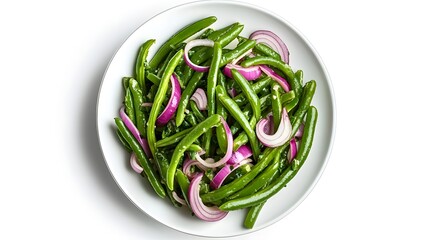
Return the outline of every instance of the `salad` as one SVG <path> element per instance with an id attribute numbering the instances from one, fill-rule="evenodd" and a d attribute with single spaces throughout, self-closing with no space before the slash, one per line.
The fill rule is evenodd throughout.
<path id="1" fill-rule="evenodd" d="M 248 209 L 244 224 L 247 229 L 253 227 L 262 208 L 269 199 L 286 186 L 300 170 L 307 158 L 311 149 L 318 115 L 317 109 L 311 105 L 316 89 L 316 80 L 305 81 L 302 69 L 294 71 L 289 64 L 289 51 L 286 45 L 275 33 L 268 30 L 258 30 L 246 37 L 241 34 L 245 26 L 237 22 L 220 29 L 209 28 L 218 18 L 211 16 L 185 26 L 159 47 L 152 58 L 148 60 L 148 54 L 156 39 L 149 39 L 143 43 L 137 53 L 133 75 L 122 78 L 124 95 L 123 104 L 115 120 L 118 138 L 130 156 L 130 166 L 137 173 L 145 177 L 160 198 L 167 198 L 175 207 L 187 207 L 197 218 L 207 221 L 218 221 L 227 216 L 229 211 Z"/>

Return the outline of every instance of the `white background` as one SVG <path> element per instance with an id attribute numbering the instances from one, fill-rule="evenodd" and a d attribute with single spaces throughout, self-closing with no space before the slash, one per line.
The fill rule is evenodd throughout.
<path id="1" fill-rule="evenodd" d="M 40 1 L 0 1 L 0 104 L 1 108 L 0 187 L 0 239 L 204 239 L 177 232 L 159 224 L 142 213 L 125 197 L 110 175 L 102 157 L 97 138 L 95 114 L 98 89 L 108 62 L 122 42 L 140 25 L 159 12 L 187 1 L 180 0 L 134 1 Z M 426 105 L 429 101 L 428 64 L 429 47 L 427 7 L 418 1 L 305 1 L 247 1 L 259 5 L 280 15 L 301 31 L 319 52 L 329 72 L 336 96 L 337 120 L 335 144 L 325 172 L 313 191 L 299 207 L 282 220 L 260 231 L 233 239 L 369 239 L 428 239 L 429 207 L 429 165 L 428 148 L 429 120 Z"/>

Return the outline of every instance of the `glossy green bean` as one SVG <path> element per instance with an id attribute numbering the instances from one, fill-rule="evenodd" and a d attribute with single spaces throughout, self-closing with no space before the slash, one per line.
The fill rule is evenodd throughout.
<path id="1" fill-rule="evenodd" d="M 203 134 L 213 127 L 219 126 L 221 119 L 221 115 L 214 114 L 193 128 L 193 130 L 180 141 L 177 145 L 173 153 L 167 173 L 166 180 L 167 178 L 167 185 L 170 190 L 173 190 L 174 184 L 174 179 L 177 167 L 180 161 L 188 147 Z"/>
<path id="2" fill-rule="evenodd" d="M 116 133 L 118 138 L 126 150 L 130 153 L 132 152 L 132 150 L 128 143 L 121 134 L 119 130 L 117 128 Z"/>
<path id="3" fill-rule="evenodd" d="M 216 112 L 216 106 L 215 87 L 217 86 L 217 82 L 220 65 L 220 63 L 222 56 L 222 47 L 219 42 L 214 42 L 213 51 L 213 55 L 208 74 L 207 81 L 207 110 L 208 116 L 213 116 Z M 213 130 L 206 131 L 204 145 L 205 152 L 210 153 L 211 151 L 211 145 Z"/>
<path id="4" fill-rule="evenodd" d="M 189 105 L 190 105 L 191 110 L 195 117 L 197 118 L 198 122 L 200 122 L 204 121 L 206 117 L 203 114 L 198 108 L 197 104 L 193 101 L 190 101 Z"/>
<path id="5" fill-rule="evenodd" d="M 131 90 L 127 87 L 127 88 L 125 92 L 124 102 L 125 110 L 126 113 L 133 123 L 136 124 L 135 112 L 134 108 L 133 97 L 131 93 Z"/>
<path id="6" fill-rule="evenodd" d="M 175 134 L 168 137 L 162 139 L 156 142 L 156 146 L 157 148 L 169 146 L 174 144 L 177 143 L 190 132 L 192 131 L 193 127 L 186 129 L 179 132 Z"/>
<path id="7" fill-rule="evenodd" d="M 227 136 L 224 128 L 216 128 L 216 135 L 218 144 L 220 149 L 222 153 L 225 153 L 227 149 Z M 216 98 L 216 113 L 223 117 L 226 122 L 227 120 L 227 116 L 228 114 L 226 110 L 220 102 L 218 98 Z M 224 75 L 220 72 L 218 74 L 218 86 L 221 86 L 222 88 L 226 89 L 226 79 Z"/>
<path id="8" fill-rule="evenodd" d="M 279 125 L 281 117 L 282 107 L 280 92 L 279 91 L 281 87 L 280 86 L 278 83 L 273 83 L 272 86 L 271 102 L 273 121 L 275 130 L 276 132 Z"/>
<path id="9" fill-rule="evenodd" d="M 140 109 L 140 107 L 143 102 L 143 96 L 142 91 L 137 80 L 133 79 L 129 79 L 129 88 L 131 92 L 131 94 L 133 98 L 133 103 L 135 115 L 136 122 L 136 126 L 140 133 L 143 137 L 146 137 L 146 129 L 145 124 L 146 126 L 147 119 L 144 112 Z"/>
<path id="10" fill-rule="evenodd" d="M 221 67 L 226 65 L 226 64 L 231 62 L 233 60 L 242 55 L 254 47 L 256 43 L 256 41 L 252 40 L 246 40 L 235 48 L 222 56 L 221 62 L 220 65 Z"/>
<path id="11" fill-rule="evenodd" d="M 287 64 L 280 60 L 271 57 L 263 56 L 256 56 L 256 57 L 245 59 L 241 64 L 241 66 L 245 67 L 249 67 L 255 65 L 259 65 L 263 64 L 271 66 L 278 69 L 283 73 L 286 75 L 287 79 L 293 90 L 295 90 L 297 86 L 294 86 L 294 82 L 295 76 L 293 71 L 291 67 Z"/>
<path id="12" fill-rule="evenodd" d="M 293 100 L 296 97 L 295 92 L 296 91 L 292 90 L 288 92 L 281 95 L 281 102 L 282 104 L 286 104 Z"/>
<path id="13" fill-rule="evenodd" d="M 253 50 L 254 52 L 262 55 L 271 57 L 277 59 L 277 60 L 281 60 L 281 56 L 274 50 L 265 44 L 261 43 L 257 43 L 254 48 Z"/>
<path id="14" fill-rule="evenodd" d="M 313 143 L 315 128 L 318 116 L 318 112 L 316 108 L 314 106 L 310 106 L 307 111 L 306 116 L 306 118 L 304 126 L 303 136 L 300 141 L 300 146 L 298 149 L 297 154 L 295 158 L 297 161 L 301 161 L 306 160 L 308 156 Z"/>
<path id="15" fill-rule="evenodd" d="M 179 127 L 182 123 L 185 117 L 185 111 L 191 97 L 197 87 L 198 84 L 201 79 L 204 75 L 204 73 L 202 72 L 195 72 L 192 77 L 188 84 L 182 93 L 180 101 L 178 107 L 176 111 L 176 116 L 175 121 L 177 126 Z"/>
<path id="16" fill-rule="evenodd" d="M 188 194 L 190 182 L 186 175 L 179 169 L 177 169 L 176 172 L 176 178 L 182 193 L 182 195 L 184 199 L 188 206 L 189 208 L 190 206 L 188 196 Z"/>
<path id="17" fill-rule="evenodd" d="M 155 39 L 150 39 L 143 43 L 139 49 L 135 65 L 135 77 L 141 89 L 143 95 L 147 95 L 146 82 L 145 84 L 146 61 L 150 47 L 155 43 Z"/>
<path id="18" fill-rule="evenodd" d="M 233 78 L 238 84 L 243 93 L 246 97 L 252 107 L 253 113 L 256 119 L 256 121 L 259 121 L 261 114 L 260 100 L 258 96 L 254 90 L 252 88 L 247 79 L 242 76 L 236 69 L 232 69 L 231 71 Z"/>
<path id="19" fill-rule="evenodd" d="M 149 72 L 146 77 L 149 81 L 153 83 L 154 85 L 159 86 L 159 84 L 161 80 L 161 78 L 154 74 L 155 73 Z"/>
<path id="20" fill-rule="evenodd" d="M 156 173 L 153 167 L 148 160 L 142 148 L 138 142 L 131 133 L 126 127 L 122 120 L 118 118 L 115 118 L 115 122 L 121 134 L 127 142 L 135 154 L 146 175 L 149 182 L 155 191 L 161 198 L 165 198 L 165 192 L 163 188 L 159 177 Z"/>
<path id="21" fill-rule="evenodd" d="M 255 131 L 247 120 L 245 116 L 242 112 L 239 107 L 235 102 L 235 101 L 230 98 L 224 91 L 224 89 L 217 85 L 216 90 L 217 96 L 222 104 L 228 111 L 235 120 L 239 123 L 246 133 L 249 139 L 249 140 L 254 156 L 258 156 L 260 151 Z"/>
<path id="22" fill-rule="evenodd" d="M 259 94 L 265 87 L 269 86 L 272 81 L 273 80 L 269 77 L 267 76 L 263 78 L 252 84 L 251 83 L 251 87 L 256 94 Z M 240 106 L 241 106 L 248 103 L 247 100 L 247 99 L 244 93 L 241 93 L 236 96 L 232 99 Z"/>
<path id="23" fill-rule="evenodd" d="M 211 16 L 206 18 L 205 18 L 195 22 L 181 29 L 176 33 L 159 48 L 151 60 L 150 59 L 149 65 L 151 69 L 156 69 L 159 64 L 172 49 L 172 47 L 182 42 L 198 32 L 214 23 L 218 18 Z"/>
<path id="24" fill-rule="evenodd" d="M 179 61 L 179 59 L 183 57 L 183 50 L 179 50 L 173 57 L 170 61 L 161 79 L 160 84 L 156 93 L 150 113 L 147 126 L 147 138 L 148 144 L 152 152 L 156 152 L 156 148 L 155 144 L 156 140 L 155 131 L 155 123 L 158 116 L 160 112 L 162 103 L 166 97 L 166 94 L 168 89 L 168 85 L 170 81 L 170 78 L 173 72 Z"/>
<path id="25" fill-rule="evenodd" d="M 316 81 L 312 80 L 311 80 L 304 85 L 302 96 L 301 96 L 298 107 L 296 111 L 293 115 L 292 126 L 292 132 L 295 133 L 298 129 L 307 111 L 311 104 L 316 88 Z"/>
<path id="26" fill-rule="evenodd" d="M 250 207 L 246 215 L 244 222 L 244 227 L 248 229 L 252 229 L 253 228 L 259 214 L 263 207 L 266 202 L 263 202 L 254 206 Z"/>

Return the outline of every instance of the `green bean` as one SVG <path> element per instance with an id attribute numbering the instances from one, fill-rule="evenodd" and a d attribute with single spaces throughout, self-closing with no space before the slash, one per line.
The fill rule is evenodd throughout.
<path id="1" fill-rule="evenodd" d="M 195 116 L 197 118 L 198 122 L 200 122 L 204 121 L 206 117 L 204 116 L 198 108 L 195 102 L 191 100 L 189 104 L 192 112 Z"/>
<path id="2" fill-rule="evenodd" d="M 168 137 L 162 139 L 156 142 L 156 146 L 157 148 L 169 146 L 174 144 L 178 142 L 190 132 L 194 128 L 188 128 Z"/>
<path id="3" fill-rule="evenodd" d="M 202 33 L 201 34 L 198 38 L 199 39 L 205 39 L 211 34 L 215 31 L 215 30 L 211 28 L 208 28 Z"/>
<path id="4" fill-rule="evenodd" d="M 244 224 L 245 228 L 250 229 L 252 229 L 261 210 L 266 202 L 262 202 L 262 203 L 252 206 L 250 208 L 246 215 L 246 217 L 244 221 Z"/>
<path id="5" fill-rule="evenodd" d="M 281 99 L 279 91 L 280 87 L 281 86 L 277 83 L 273 83 L 272 86 L 271 104 L 272 108 L 273 119 L 275 131 L 276 131 L 279 125 L 281 117 L 282 107 Z"/>
<path id="6" fill-rule="evenodd" d="M 241 126 L 245 131 L 249 139 L 254 156 L 258 156 L 260 151 L 259 149 L 258 142 L 257 140 L 255 131 L 247 120 L 245 116 L 242 112 L 239 107 L 224 91 L 220 86 L 216 86 L 216 92 L 219 99 L 222 104 L 228 111 L 232 116 Z"/>
<path id="7" fill-rule="evenodd" d="M 281 95 L 281 102 L 282 104 L 286 104 L 293 100 L 296 97 L 295 92 L 296 91 L 292 90 L 288 92 Z"/>
<path id="8" fill-rule="evenodd" d="M 216 111 L 216 107 L 215 88 L 217 86 L 218 72 L 219 67 L 222 56 L 222 48 L 219 42 L 214 42 L 213 51 L 213 55 L 207 78 L 207 108 L 208 116 L 214 115 Z M 204 148 L 207 153 L 210 153 L 211 140 L 213 132 L 210 130 L 206 132 L 205 137 Z"/>
<path id="9" fill-rule="evenodd" d="M 188 196 L 188 194 L 190 182 L 186 175 L 179 169 L 177 169 L 176 172 L 176 178 L 182 193 L 182 195 L 184 199 L 188 206 L 189 208 L 190 206 Z"/>
<path id="10" fill-rule="evenodd" d="M 204 75 L 204 73 L 202 72 L 195 72 L 192 77 L 182 94 L 181 97 L 178 107 L 176 111 L 176 117 L 175 121 L 177 126 L 179 127 L 182 123 L 185 117 L 185 110 L 187 106 L 192 95 L 197 87 L 198 83 Z"/>
<path id="11" fill-rule="evenodd" d="M 226 34 L 239 24 L 240 23 L 236 22 L 234 23 L 229 25 L 221 29 L 219 29 L 213 32 L 207 36 L 207 39 L 209 39 L 213 41 L 218 41 L 219 38 L 225 34 Z"/>
<path id="12" fill-rule="evenodd" d="M 131 77 L 124 77 L 123 76 L 122 81 L 123 87 L 125 92 L 126 90 L 127 89 L 129 85 L 129 79 L 130 81 Z"/>
<path id="13" fill-rule="evenodd" d="M 146 85 L 145 80 L 145 69 L 146 61 L 150 47 L 155 43 L 155 39 L 150 39 L 143 43 L 140 48 L 138 54 L 136 61 L 135 68 L 135 75 L 137 82 L 138 82 L 141 89 L 143 95 L 146 95 L 147 93 Z"/>
<path id="14" fill-rule="evenodd" d="M 216 135 L 218 144 L 220 149 L 222 153 L 226 153 L 227 147 L 227 136 L 224 128 L 216 128 Z M 222 116 L 223 117 L 226 122 L 227 120 L 227 112 L 226 110 L 220 102 L 218 98 L 216 98 L 216 113 Z M 226 89 L 226 79 L 224 75 L 220 72 L 218 74 L 218 85 L 225 89 Z"/>
<path id="15" fill-rule="evenodd" d="M 246 40 L 246 41 L 238 45 L 237 46 L 236 48 L 223 55 L 222 58 L 220 65 L 220 67 L 224 66 L 228 63 L 247 52 L 248 51 L 254 47 L 256 43 L 256 41 L 252 40 Z"/>
<path id="16" fill-rule="evenodd" d="M 298 105 L 299 101 L 299 99 L 300 98 L 296 97 L 291 101 L 287 103 L 282 104 L 282 106 L 284 106 L 287 110 L 288 113 L 292 112 Z"/>
<path id="17" fill-rule="evenodd" d="M 302 95 L 300 99 L 298 108 L 296 111 L 293 115 L 292 128 L 292 132 L 295 133 L 298 129 L 301 123 L 306 112 L 310 105 L 316 89 L 316 83 L 313 79 L 305 84 Z"/>
<path id="18" fill-rule="evenodd" d="M 247 133 L 244 131 L 243 131 L 234 139 L 233 144 L 233 150 L 236 151 L 241 146 L 247 143 L 249 139 Z M 257 122 L 255 117 L 254 116 L 250 119 L 249 123 L 253 130 L 255 127 Z"/>
<path id="19" fill-rule="evenodd" d="M 224 211 L 230 211 L 249 207 L 257 205 L 264 202 L 282 189 L 295 176 L 306 160 L 308 155 L 308 150 L 311 146 L 313 140 L 317 119 L 317 109 L 314 107 L 309 107 L 307 113 L 306 119 L 306 123 L 303 136 L 301 141 L 304 140 L 303 143 L 298 150 L 297 156 L 293 161 L 295 162 L 290 166 L 272 183 L 264 189 L 250 196 L 235 199 L 225 202 L 218 208 Z M 296 158 L 299 156 L 301 158 Z"/>
<path id="20" fill-rule="evenodd" d="M 317 121 L 318 115 L 317 109 L 313 106 L 310 106 L 307 111 L 306 116 L 307 114 L 306 119 L 304 127 L 303 136 L 301 140 L 300 141 L 300 147 L 297 152 L 295 159 L 297 159 L 297 161 L 301 161 L 307 159 L 309 153 L 312 146 L 312 144 L 314 136 L 315 126 Z"/>
<path id="21" fill-rule="evenodd" d="M 165 67 L 166 69 L 168 63 L 174 55 L 175 53 L 174 51 L 170 51 L 167 56 L 163 61 L 159 67 L 157 71 L 157 76 L 160 78 L 165 70 Z M 179 63 L 178 64 L 179 66 Z"/>
<path id="22" fill-rule="evenodd" d="M 125 110 L 126 113 L 133 123 L 136 124 L 135 112 L 134 108 L 133 97 L 131 93 L 131 90 L 127 87 L 127 88 L 125 92 L 124 102 Z"/>
<path id="23" fill-rule="evenodd" d="M 287 79 L 293 90 L 295 90 L 297 86 L 294 85 L 294 80 L 295 78 L 294 73 L 290 66 L 280 60 L 271 57 L 263 56 L 255 56 L 257 57 L 250 58 L 246 60 L 245 60 L 240 64 L 244 67 L 249 67 L 255 65 L 259 65 L 263 64 L 271 66 L 278 69 L 283 73 L 286 75 Z"/>
<path id="24" fill-rule="evenodd" d="M 185 116 L 185 121 L 189 123 L 192 126 L 194 126 L 198 124 L 198 122 L 194 114 L 192 113 L 190 113 Z"/>
<path id="25" fill-rule="evenodd" d="M 136 126 L 140 133 L 143 137 L 146 137 L 146 126 L 145 128 L 146 122 L 146 118 L 145 114 L 140 108 L 140 107 L 143 102 L 143 97 L 141 89 L 138 82 L 134 79 L 130 79 L 129 82 L 129 87 L 131 91 L 131 94 L 133 98 L 133 104 L 135 113 L 136 125 Z"/>
<path id="26" fill-rule="evenodd" d="M 281 60 L 281 56 L 274 50 L 265 44 L 261 43 L 257 43 L 254 48 L 253 51 L 259 54 L 261 54 L 265 56 L 268 56 L 274 58 L 278 60 Z"/>
<path id="27" fill-rule="evenodd" d="M 159 86 L 160 80 L 161 80 L 160 77 L 159 77 L 151 72 L 149 72 L 146 77 L 149 81 L 151 81 L 154 85 Z"/>
<path id="28" fill-rule="evenodd" d="M 183 55 L 183 50 L 179 50 L 173 57 L 170 61 L 163 75 L 158 89 L 156 93 L 150 113 L 148 122 L 147 127 L 147 136 L 148 144 L 152 152 L 156 152 L 156 148 L 155 144 L 156 140 L 155 131 L 155 123 L 160 111 L 162 102 L 165 99 L 168 88 L 168 83 L 170 82 L 170 78 L 179 60 Z"/>
<path id="29" fill-rule="evenodd" d="M 118 138 L 126 150 L 130 153 L 132 152 L 132 149 L 131 148 L 124 138 L 121 134 L 119 130 L 117 128 L 116 133 L 118 137 Z"/>
<path id="30" fill-rule="evenodd" d="M 199 152 L 203 150 L 204 149 L 199 146 L 200 145 L 195 144 L 191 144 L 187 149 L 187 151 L 195 152 Z"/>
<path id="31" fill-rule="evenodd" d="M 298 70 L 295 72 L 295 76 L 297 84 L 298 84 L 300 85 L 298 86 L 303 86 L 303 81 L 304 75 L 303 77 L 303 72 L 302 70 Z M 301 88 L 300 90 L 299 88 L 299 93 L 297 94 L 299 97 L 302 92 L 302 87 Z"/>
<path id="32" fill-rule="evenodd" d="M 266 148 L 263 155 L 261 159 L 252 169 L 252 170 L 240 178 L 236 179 L 232 182 L 228 184 L 224 185 L 219 188 L 201 196 L 202 201 L 205 203 L 210 203 L 218 201 L 224 199 L 245 187 L 248 183 L 252 181 L 255 177 L 267 167 L 274 157 L 277 151 L 279 151 L 279 147 L 274 149 L 272 148 Z"/>
<path id="33" fill-rule="evenodd" d="M 232 69 L 231 72 L 234 79 L 238 84 L 240 88 L 246 97 L 252 107 L 253 113 L 256 119 L 258 122 L 261 116 L 260 102 L 259 98 L 256 93 L 251 87 L 247 79 L 242 76 L 236 69 Z"/>
<path id="34" fill-rule="evenodd" d="M 153 57 L 149 63 L 150 69 L 156 69 L 160 63 L 168 53 L 172 50 L 171 47 L 176 45 L 187 39 L 196 33 L 205 28 L 209 26 L 217 20 L 217 18 L 213 16 L 208 17 L 195 22 L 183 28 L 176 33 L 160 47 Z"/>
<path id="35" fill-rule="evenodd" d="M 213 127 L 217 127 L 221 121 L 221 115 L 214 114 L 193 128 L 193 130 L 180 141 L 177 145 L 173 153 L 167 173 L 166 180 L 167 178 L 167 185 L 170 190 L 173 190 L 174 184 L 174 179 L 177 167 L 184 153 L 191 144 L 196 140 L 203 134 Z"/>
<path id="36" fill-rule="evenodd" d="M 252 84 L 251 83 L 251 87 L 256 94 L 258 94 L 266 87 L 272 82 L 271 78 L 267 76 L 257 81 L 256 83 Z M 236 96 L 232 99 L 240 106 L 241 106 L 247 103 L 247 99 L 244 93 L 241 93 Z"/>
<path id="37" fill-rule="evenodd" d="M 141 165 L 148 180 L 151 185 L 155 191 L 161 198 L 165 198 L 165 192 L 160 181 L 160 179 L 149 162 L 141 146 L 131 133 L 127 128 L 121 119 L 115 117 L 115 122 L 120 132 L 131 148 L 136 155 L 140 165 Z"/>

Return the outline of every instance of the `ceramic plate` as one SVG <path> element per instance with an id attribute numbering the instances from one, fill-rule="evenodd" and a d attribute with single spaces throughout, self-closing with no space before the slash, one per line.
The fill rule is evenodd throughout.
<path id="1" fill-rule="evenodd" d="M 287 215 L 300 204 L 313 188 L 320 177 L 327 163 L 333 142 L 335 127 L 335 104 L 333 90 L 326 70 L 319 56 L 309 42 L 296 28 L 279 16 L 257 6 L 249 5 L 245 3 L 226 1 L 201 1 L 178 6 L 165 11 L 153 17 L 142 25 L 126 40 L 113 57 L 105 73 L 99 92 L 97 111 L 97 125 L 100 143 L 105 160 L 113 177 L 126 196 L 141 210 L 151 217 L 163 224 L 179 231 L 194 235 L 210 237 L 229 237 L 253 232 L 273 224 Z M 245 27 L 241 35 L 246 36 L 256 30 L 265 29 L 275 32 L 287 45 L 290 51 L 290 65 L 294 70 L 303 69 L 305 82 L 314 78 L 317 82 L 317 89 L 313 102 L 320 112 L 312 150 L 306 162 L 294 179 L 282 190 L 267 202 L 261 212 L 254 228 L 250 230 L 243 227 L 245 211 L 238 211 L 230 212 L 226 218 L 217 222 L 205 222 L 191 215 L 184 207 L 180 208 L 174 208 L 168 200 L 163 200 L 157 197 L 146 180 L 133 172 L 129 165 L 129 156 L 117 139 L 115 131 L 114 117 L 118 116 L 123 97 L 121 77 L 132 75 L 134 62 L 139 46 L 145 41 L 151 38 L 156 39 L 156 43 L 151 50 L 149 58 L 161 44 L 182 27 L 207 16 L 216 16 L 218 21 L 210 27 L 218 29 L 234 22 L 241 22 Z"/>

